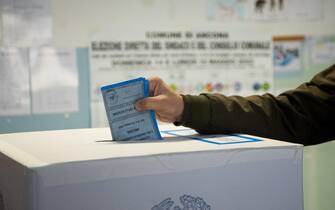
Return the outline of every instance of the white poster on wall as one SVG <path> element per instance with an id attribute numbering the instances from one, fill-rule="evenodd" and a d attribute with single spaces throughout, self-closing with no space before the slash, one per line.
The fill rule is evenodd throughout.
<path id="1" fill-rule="evenodd" d="M 0 48 L 0 116 L 26 115 L 31 113 L 30 95 L 29 74 L 28 54 L 28 50 L 19 48 L 9 47 Z"/>
<path id="2" fill-rule="evenodd" d="M 6 46 L 18 46 L 23 47 L 42 46 L 51 44 L 52 36 L 52 28 L 51 5 L 51 0 L 1 0 L 2 25 L 2 30 L 3 44 Z"/>
<path id="3" fill-rule="evenodd" d="M 197 30 L 161 29 L 148 30 L 136 28 L 114 28 L 112 32 L 106 32 L 93 38 L 90 49 L 91 79 L 91 95 L 92 127 L 106 126 L 107 122 L 104 113 L 100 88 L 101 86 L 139 77 L 159 76 L 175 90 L 180 93 L 189 94 L 198 94 L 202 92 L 216 92 L 228 95 L 236 94 L 241 95 L 261 94 L 273 90 L 272 52 L 272 46 L 271 37 L 263 35 L 267 33 L 248 32 L 248 37 L 245 36 L 245 32 L 230 30 L 225 31 L 206 29 Z"/>
<path id="4" fill-rule="evenodd" d="M 329 34 L 327 35 L 320 35 L 308 36 L 306 40 L 307 44 L 306 48 L 307 48 L 309 59 L 311 65 L 330 65 L 334 63 L 335 59 L 335 34 Z"/>
<path id="5" fill-rule="evenodd" d="M 311 0 L 252 0 L 207 0 L 208 4 L 207 9 L 207 20 L 214 20 L 226 22 L 250 21 L 266 21 L 270 22 L 277 21 L 312 21 L 319 20 L 323 18 L 323 0 L 317 0 L 319 1 Z"/>
<path id="6" fill-rule="evenodd" d="M 30 65 L 31 73 L 32 95 L 32 109 L 34 114 L 56 113 L 75 112 L 79 110 L 79 104 L 78 87 L 79 85 L 75 49 L 56 49 L 49 47 L 45 47 L 43 48 L 34 48 L 30 49 Z"/>
<path id="7" fill-rule="evenodd" d="M 304 45 L 305 37 L 300 35 L 290 35 L 285 36 L 273 36 L 273 56 L 274 74 L 277 76 L 288 76 L 288 77 L 293 75 L 302 74 L 304 67 L 304 54 L 303 49 L 304 51 Z"/>

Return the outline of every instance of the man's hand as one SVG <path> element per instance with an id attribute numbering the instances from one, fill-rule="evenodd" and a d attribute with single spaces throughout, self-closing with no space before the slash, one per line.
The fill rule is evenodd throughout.
<path id="1" fill-rule="evenodd" d="M 156 115 L 159 120 L 165 122 L 173 122 L 180 121 L 184 109 L 184 105 L 182 96 L 176 93 L 161 79 L 157 77 L 148 78 L 149 82 L 149 95 L 151 96 L 136 102 L 135 107 L 138 111 L 153 110 L 156 112 Z"/>

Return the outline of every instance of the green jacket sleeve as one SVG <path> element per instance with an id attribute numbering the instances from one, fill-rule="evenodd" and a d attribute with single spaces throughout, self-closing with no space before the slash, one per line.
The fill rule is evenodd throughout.
<path id="1" fill-rule="evenodd" d="M 309 82 L 303 84 L 297 88 L 283 93 L 276 97 L 270 94 L 260 95 L 262 96 L 255 95 L 247 97 L 235 96 L 226 96 L 219 94 L 202 94 L 198 96 L 187 95 L 183 95 L 184 103 L 184 110 L 182 120 L 177 124 L 193 128 L 199 132 L 204 134 L 223 133 L 242 133 L 283 140 L 306 145 L 316 144 L 335 139 L 335 64 L 333 66 L 318 74 Z"/>

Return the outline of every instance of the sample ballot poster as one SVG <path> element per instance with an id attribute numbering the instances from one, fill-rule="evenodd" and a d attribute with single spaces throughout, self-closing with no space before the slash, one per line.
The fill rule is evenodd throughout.
<path id="1" fill-rule="evenodd" d="M 249 31 L 246 37 L 245 32 L 229 30 L 212 30 L 208 29 L 192 30 L 184 30 L 173 29 L 159 30 L 155 29 L 147 30 L 136 28 L 113 28 L 112 32 L 107 32 L 97 35 L 92 39 L 90 49 L 91 79 L 91 95 L 92 127 L 108 126 L 104 110 L 100 89 L 101 86 L 139 77 L 159 76 L 169 84 L 171 88 L 180 93 L 189 94 L 198 94 L 204 92 L 215 92 L 230 95 L 243 95 L 260 94 L 271 91 L 273 87 L 272 56 L 272 45 L 271 37 L 263 35 L 267 33 L 256 33 Z"/>

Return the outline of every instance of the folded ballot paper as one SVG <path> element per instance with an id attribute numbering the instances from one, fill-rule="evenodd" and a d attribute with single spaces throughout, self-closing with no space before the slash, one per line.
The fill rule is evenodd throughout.
<path id="1" fill-rule="evenodd" d="M 135 79 L 101 87 L 105 107 L 112 135 L 113 140 L 121 141 L 128 140 L 138 140 L 161 139 L 161 138 L 154 112 L 150 111 L 138 112 L 135 108 L 135 102 L 138 100 L 149 96 L 149 81 L 142 77 Z"/>

